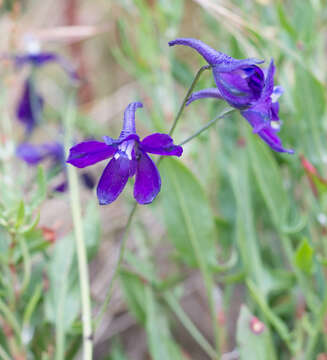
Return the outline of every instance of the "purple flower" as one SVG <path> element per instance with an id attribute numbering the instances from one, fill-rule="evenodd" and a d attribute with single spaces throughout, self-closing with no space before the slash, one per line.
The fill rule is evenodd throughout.
<path id="1" fill-rule="evenodd" d="M 31 65 L 35 67 L 40 67 L 47 64 L 51 63 L 55 63 L 59 65 L 67 74 L 73 81 L 79 80 L 77 73 L 68 61 L 63 58 L 55 53 L 49 52 L 42 52 L 36 51 L 38 52 L 29 52 L 25 54 L 17 55 L 12 55 L 12 59 L 14 63 L 17 68 L 21 68 L 25 65 Z"/>
<path id="2" fill-rule="evenodd" d="M 149 156 L 148 153 L 171 156 L 181 156 L 183 151 L 182 147 L 174 145 L 172 138 L 166 134 L 155 133 L 146 137 L 141 141 L 136 133 L 135 122 L 135 113 L 137 108 L 143 107 L 142 103 L 135 102 L 128 105 L 125 111 L 124 116 L 123 128 L 118 139 L 113 139 L 109 137 L 104 137 L 104 142 L 92 141 L 83 142 L 76 145 L 71 148 L 67 162 L 79 168 L 83 168 L 94 164 L 105 159 L 112 157 L 102 174 L 97 189 L 97 196 L 101 205 L 109 204 L 116 200 L 124 188 L 129 178 L 135 175 L 134 196 L 137 202 L 141 204 L 147 204 L 152 202 L 160 191 L 161 185 L 161 177 L 155 164 Z"/>
<path id="3" fill-rule="evenodd" d="M 31 76 L 29 76 L 25 82 L 22 94 L 16 108 L 16 115 L 19 121 L 20 121 L 25 125 L 27 133 L 31 133 L 37 124 L 40 122 L 44 103 L 43 98 L 37 92 Z M 41 52 L 37 43 L 36 48 L 30 49 L 30 51 L 25 54 L 9 56 L 17 68 L 21 68 L 25 65 L 30 65 L 37 68 L 50 63 L 58 63 L 68 75 L 71 80 L 75 81 L 79 79 L 77 73 L 67 61 L 57 54 L 49 52 Z M 35 45 L 33 41 L 31 45 Z"/>
<path id="4" fill-rule="evenodd" d="M 258 134 L 272 149 L 278 152 L 286 152 L 292 154 L 293 150 L 283 148 L 281 141 L 276 134 L 280 129 L 280 120 L 278 115 L 279 109 L 278 99 L 284 90 L 279 86 L 274 86 L 274 76 L 275 68 L 273 60 L 271 60 L 267 73 L 263 90 L 259 99 L 251 106 L 248 109 L 241 111 L 242 116 L 248 121 L 253 128 L 253 132 Z"/>
<path id="5" fill-rule="evenodd" d="M 53 167 L 61 166 L 62 163 L 64 163 L 64 150 L 62 145 L 56 141 L 52 143 L 47 143 L 39 145 L 35 145 L 28 143 L 23 143 L 18 146 L 16 150 L 16 155 L 30 165 L 37 165 L 42 161 L 46 159 L 50 159 Z"/>
<path id="6" fill-rule="evenodd" d="M 66 191 L 68 185 L 66 171 L 65 154 L 64 149 L 61 143 L 57 142 L 52 142 L 39 145 L 35 145 L 28 143 L 23 143 L 18 146 L 16 150 L 16 155 L 28 164 L 34 166 L 38 164 L 43 161 L 48 160 L 51 162 L 50 171 L 53 175 L 57 175 L 60 171 L 64 173 L 64 179 L 59 185 L 54 188 L 54 191 L 61 192 Z M 94 188 L 94 182 L 93 178 L 90 174 L 85 172 L 80 176 L 85 186 L 90 189 Z"/>
<path id="7" fill-rule="evenodd" d="M 228 102 L 232 106 L 236 108 L 241 109 L 251 105 L 252 103 L 260 98 L 264 83 L 264 76 L 263 71 L 256 65 L 264 62 L 261 60 L 251 58 L 239 60 L 213 49 L 204 43 L 202 41 L 190 38 L 179 38 L 169 42 L 169 46 L 179 45 L 183 45 L 191 47 L 194 49 L 211 65 L 215 82 L 218 89 L 216 95 Z M 203 90 L 206 91 L 212 91 L 213 89 Z"/>
<path id="8" fill-rule="evenodd" d="M 41 95 L 37 93 L 33 84 L 30 78 L 25 81 L 22 94 L 16 108 L 16 115 L 19 121 L 25 125 L 26 131 L 27 133 L 31 133 L 35 127 L 39 122 L 43 109 L 44 101 Z"/>

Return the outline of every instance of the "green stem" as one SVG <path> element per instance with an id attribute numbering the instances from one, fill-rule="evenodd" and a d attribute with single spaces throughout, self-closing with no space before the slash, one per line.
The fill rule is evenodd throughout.
<path id="1" fill-rule="evenodd" d="M 118 271 L 120 268 L 121 264 L 123 260 L 125 249 L 127 238 L 128 231 L 137 208 L 138 203 L 136 202 L 135 202 L 129 215 L 122 237 L 119 250 L 118 260 L 109 284 L 108 291 L 106 295 L 106 297 L 96 318 L 94 326 L 94 332 L 97 329 L 101 321 L 103 315 L 109 305 L 112 295 L 113 285 L 118 275 Z"/>
<path id="2" fill-rule="evenodd" d="M 167 292 L 163 295 L 165 300 L 171 309 L 176 315 L 183 325 L 194 339 L 201 347 L 207 354 L 210 358 L 214 359 L 218 359 L 217 354 L 215 350 L 200 332 L 187 315 L 174 296 Z"/>
<path id="3" fill-rule="evenodd" d="M 83 347 L 84 349 L 83 360 L 92 360 L 93 347 L 92 334 L 91 307 L 90 293 L 89 278 L 87 258 L 87 254 L 84 239 L 83 226 L 80 201 L 78 180 L 77 173 L 74 167 L 70 166 L 68 168 L 68 182 L 70 191 L 71 207 L 74 227 L 79 273 L 80 288 L 81 294 L 82 313 L 83 333 Z M 73 102 L 71 100 L 65 118 L 66 131 L 65 132 L 65 145 L 67 149 L 72 145 L 72 128 L 73 128 L 76 116 Z"/>
<path id="4" fill-rule="evenodd" d="M 313 333 L 310 337 L 309 342 L 307 348 L 305 359 L 310 360 L 314 358 L 313 353 L 320 334 L 320 332 L 324 322 L 327 309 L 327 291 L 326 293 L 323 302 L 321 306 L 317 315 L 316 321 L 314 325 L 314 328 Z"/>
<path id="5" fill-rule="evenodd" d="M 200 68 L 195 76 L 189 89 L 187 92 L 185 97 L 177 114 L 175 118 L 171 128 L 169 132 L 169 135 L 172 135 L 182 114 L 185 107 L 188 99 L 192 93 L 194 88 L 200 77 L 203 72 L 203 71 L 207 70 L 211 68 L 209 65 L 205 65 Z"/>
<path id="6" fill-rule="evenodd" d="M 185 140 L 178 144 L 180 146 L 184 145 L 198 136 L 212 126 L 219 120 L 223 118 L 228 114 L 236 110 L 232 108 L 226 108 L 222 113 L 213 119 L 205 125 L 199 129 L 199 130 L 189 137 L 185 139 Z"/>

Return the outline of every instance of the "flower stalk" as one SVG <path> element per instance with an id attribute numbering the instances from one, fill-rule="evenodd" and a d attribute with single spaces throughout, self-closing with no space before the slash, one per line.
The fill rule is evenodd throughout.
<path id="1" fill-rule="evenodd" d="M 84 360 L 92 360 L 93 348 L 91 313 L 91 308 L 90 291 L 87 255 L 84 238 L 79 189 L 78 184 L 78 179 L 76 171 L 73 167 L 68 167 L 68 181 L 70 190 L 71 206 L 74 227 L 76 247 L 79 272 L 80 289 L 81 295 L 83 334 L 83 346 L 84 350 L 83 357 Z M 71 99 L 65 117 L 65 145 L 67 150 L 71 146 L 72 140 L 72 128 L 73 128 L 76 116 L 73 102 Z"/>

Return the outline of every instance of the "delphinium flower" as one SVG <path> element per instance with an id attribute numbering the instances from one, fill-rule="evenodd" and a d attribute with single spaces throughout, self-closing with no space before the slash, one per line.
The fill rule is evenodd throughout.
<path id="1" fill-rule="evenodd" d="M 194 101 L 205 98 L 212 98 L 221 99 L 227 101 L 230 105 L 239 109 L 242 115 L 251 125 L 254 133 L 258 134 L 272 149 L 278 152 L 286 152 L 291 154 L 295 151 L 284 148 L 277 134 L 281 126 L 281 122 L 278 115 L 279 109 L 278 99 L 284 90 L 279 86 L 274 86 L 274 76 L 275 68 L 273 60 L 271 60 L 269 67 L 265 72 L 254 64 L 262 62 L 254 59 L 236 60 L 211 48 L 197 39 L 177 39 L 169 43 L 171 46 L 176 44 L 187 45 L 196 49 L 207 61 L 212 66 L 213 72 L 217 87 L 197 91 L 191 94 L 186 104 L 188 105 Z"/>
<path id="2" fill-rule="evenodd" d="M 43 161 L 50 160 L 50 168 L 49 173 L 50 177 L 56 176 L 60 173 L 64 173 L 64 180 L 58 185 L 53 190 L 59 192 L 64 192 L 67 188 L 68 183 L 67 179 L 66 170 L 65 154 L 63 146 L 60 142 L 50 142 L 39 145 L 35 145 L 30 143 L 23 143 L 18 146 L 16 150 L 16 155 L 21 159 L 27 163 L 28 165 L 35 166 Z M 81 178 L 85 186 L 90 189 L 94 188 L 95 183 L 92 176 L 89 173 L 85 172 L 81 174 Z"/>
<path id="3" fill-rule="evenodd" d="M 16 109 L 16 115 L 19 121 L 25 125 L 26 131 L 29 135 L 35 127 L 40 121 L 42 114 L 44 101 L 42 96 L 37 92 L 34 79 L 30 73 L 24 83 L 22 94 L 18 102 Z M 16 68 L 19 69 L 26 65 L 31 65 L 33 70 L 50 63 L 56 63 L 62 67 L 72 81 L 77 81 L 78 77 L 72 66 L 64 59 L 55 53 L 51 52 L 42 52 L 39 43 L 34 39 L 29 39 L 27 42 L 27 52 L 23 54 L 19 54 L 8 56 L 13 62 Z"/>
<path id="4" fill-rule="evenodd" d="M 205 92 L 210 92 L 212 97 L 222 98 L 235 108 L 241 109 L 251 105 L 255 101 L 259 99 L 264 85 L 264 73 L 257 65 L 265 61 L 251 58 L 245 59 L 235 59 L 225 54 L 215 50 L 201 41 L 196 39 L 188 38 L 179 38 L 169 42 L 169 46 L 180 45 L 188 46 L 196 50 L 207 62 L 211 66 L 214 78 L 217 88 L 205 89 L 203 94 L 199 93 L 198 96 L 205 95 Z"/>
<path id="5" fill-rule="evenodd" d="M 137 108 L 143 107 L 142 103 L 138 102 L 128 104 L 124 114 L 123 128 L 118 139 L 114 139 L 104 136 L 104 142 L 94 141 L 83 142 L 76 145 L 71 148 L 67 162 L 79 168 L 83 168 L 94 164 L 105 159 L 112 158 L 103 172 L 97 187 L 97 194 L 100 205 L 109 204 L 116 200 L 124 188 L 129 178 L 135 175 L 134 196 L 137 202 L 141 204 L 147 204 L 152 202 L 160 191 L 161 185 L 161 179 L 157 168 L 153 160 L 149 157 L 148 153 L 168 156 L 181 156 L 183 151 L 181 146 L 174 145 L 172 138 L 168 134 L 155 133 L 146 137 L 141 141 L 136 132 L 135 123 L 135 113 Z"/>

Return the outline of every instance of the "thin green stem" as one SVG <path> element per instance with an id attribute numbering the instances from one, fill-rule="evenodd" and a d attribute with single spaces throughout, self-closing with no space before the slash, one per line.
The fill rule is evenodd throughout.
<path id="1" fill-rule="evenodd" d="M 176 315 L 183 325 L 194 339 L 201 347 L 207 354 L 210 358 L 214 359 L 218 359 L 217 356 L 218 356 L 215 350 L 200 332 L 194 324 L 190 319 L 173 295 L 167 292 L 163 295 L 165 300 L 171 309 Z"/>
<path id="2" fill-rule="evenodd" d="M 314 358 L 313 353 L 317 342 L 319 338 L 320 332 L 324 322 L 326 313 L 327 311 L 327 291 L 326 293 L 323 302 L 320 308 L 313 328 L 314 328 L 313 333 L 310 337 L 308 344 L 305 358 L 306 360 L 310 360 Z"/>
<path id="3" fill-rule="evenodd" d="M 70 191 L 71 207 L 74 227 L 79 273 L 80 288 L 81 294 L 82 313 L 83 333 L 83 347 L 84 349 L 83 360 L 92 360 L 93 347 L 92 334 L 91 307 L 90 293 L 89 278 L 87 258 L 87 254 L 84 239 L 83 227 L 78 180 L 77 173 L 74 167 L 70 166 L 68 168 L 68 182 Z M 65 145 L 67 150 L 72 145 L 72 129 L 73 128 L 76 116 L 73 101 L 71 101 L 67 110 L 65 118 Z"/>
<path id="4" fill-rule="evenodd" d="M 198 136 L 212 126 L 219 120 L 223 118 L 228 114 L 236 110 L 232 108 L 226 108 L 222 113 L 213 119 L 205 125 L 199 129 L 199 130 L 189 137 L 185 139 L 185 140 L 178 144 L 179 145 L 181 146 L 184 145 Z"/>
<path id="5" fill-rule="evenodd" d="M 202 66 L 198 71 L 194 78 L 190 87 L 186 94 L 186 95 L 176 116 L 173 123 L 171 128 L 169 132 L 169 135 L 172 135 L 182 114 L 185 107 L 188 99 L 192 93 L 194 88 L 200 77 L 203 72 L 211 68 L 209 65 L 205 65 L 207 66 Z"/>
<path id="6" fill-rule="evenodd" d="M 118 272 L 122 263 L 124 255 L 127 238 L 128 231 L 130 227 L 132 220 L 137 208 L 138 203 L 136 202 L 135 202 L 129 215 L 122 237 L 120 244 L 118 259 L 112 276 L 109 284 L 108 291 L 106 295 L 106 297 L 96 318 L 94 325 L 94 332 L 97 329 L 101 321 L 103 315 L 109 305 L 112 295 L 113 285 L 118 275 Z"/>

